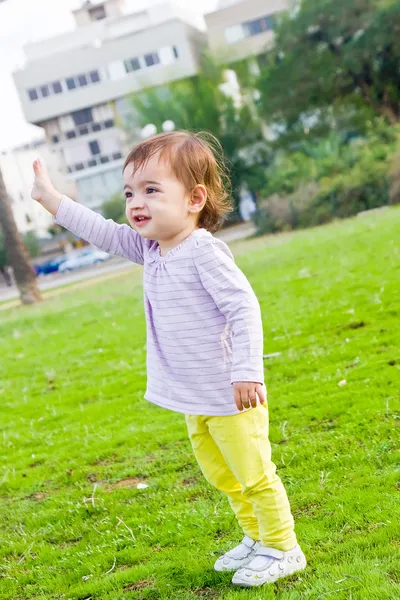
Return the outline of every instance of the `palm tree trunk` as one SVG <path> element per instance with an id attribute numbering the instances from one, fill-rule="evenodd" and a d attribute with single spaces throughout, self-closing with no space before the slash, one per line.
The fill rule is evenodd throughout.
<path id="1" fill-rule="evenodd" d="M 8 261 L 13 270 L 14 275 L 20 294 L 22 304 L 32 304 L 41 300 L 41 295 L 36 280 L 36 276 L 30 264 L 29 257 L 19 232 L 16 225 L 2 175 L 0 170 L 0 227 L 2 228 L 4 236 L 4 244 L 7 251 Z"/>

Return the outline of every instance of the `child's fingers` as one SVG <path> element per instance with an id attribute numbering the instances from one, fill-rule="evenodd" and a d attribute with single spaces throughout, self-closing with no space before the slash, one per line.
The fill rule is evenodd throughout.
<path id="1" fill-rule="evenodd" d="M 251 404 L 250 403 L 250 388 L 248 388 L 247 386 L 242 389 L 241 390 L 241 398 L 243 407 L 247 409 L 250 408 Z"/>
<path id="2" fill-rule="evenodd" d="M 260 402 L 261 404 L 265 404 L 266 402 L 266 397 L 265 386 L 260 384 L 257 384 L 256 389 L 257 394 Z"/>
<path id="3" fill-rule="evenodd" d="M 254 387 L 254 389 L 249 390 L 248 394 L 248 398 L 250 402 L 252 408 L 255 408 L 257 405 L 257 387 Z"/>
<path id="4" fill-rule="evenodd" d="M 236 405 L 239 411 L 242 411 L 243 409 L 241 398 L 240 390 L 235 388 L 234 389 L 234 397 Z"/>

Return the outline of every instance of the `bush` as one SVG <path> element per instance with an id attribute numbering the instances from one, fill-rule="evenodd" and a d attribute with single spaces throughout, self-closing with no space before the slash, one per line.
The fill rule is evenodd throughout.
<path id="1" fill-rule="evenodd" d="M 318 192 L 318 187 L 314 182 L 300 187 L 292 194 L 282 196 L 275 194 L 260 203 L 255 218 L 257 229 L 260 234 L 291 230 L 300 227 L 306 227 L 308 224 L 306 216 L 310 211 L 313 202 Z"/>
<path id="2" fill-rule="evenodd" d="M 400 153 L 396 152 L 396 127 L 389 132 L 378 127 L 367 138 L 355 141 L 340 150 L 340 145 L 331 143 L 319 144 L 313 151 L 311 156 L 298 152 L 279 160 L 267 188 L 276 191 L 261 203 L 255 219 L 259 234 L 312 226 L 328 222 L 334 218 L 345 218 L 366 210 L 393 203 L 400 202 Z M 295 183 L 297 183 L 297 190 L 292 192 Z M 280 184 L 281 192 L 277 192 Z"/>
<path id="3" fill-rule="evenodd" d="M 125 212 L 125 208 L 126 202 L 124 197 L 120 193 L 116 193 L 107 201 L 102 205 L 102 212 L 103 216 L 107 219 L 111 219 L 118 223 L 127 223 Z"/>
<path id="4" fill-rule="evenodd" d="M 27 233 L 23 235 L 23 240 L 26 247 L 31 258 L 32 257 L 37 257 L 40 253 L 40 242 L 38 238 L 34 232 L 27 232 Z"/>
<path id="5" fill-rule="evenodd" d="M 359 159 L 353 167 L 340 174 L 333 177 L 323 179 L 320 183 L 320 188 L 315 206 L 330 205 L 332 217 L 344 218 L 355 214 L 360 211 L 372 209 L 389 203 L 389 171 L 391 159 L 390 146 L 382 147 L 371 147 L 364 145 L 359 154 Z"/>
<path id="6" fill-rule="evenodd" d="M 393 156 L 389 170 L 389 204 L 395 204 L 400 203 L 400 152 L 398 152 Z"/>

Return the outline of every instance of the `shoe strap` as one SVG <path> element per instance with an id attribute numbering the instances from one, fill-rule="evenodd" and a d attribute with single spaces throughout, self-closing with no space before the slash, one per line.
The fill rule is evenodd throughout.
<path id="1" fill-rule="evenodd" d="M 283 558 L 285 553 L 284 552 L 274 548 L 266 547 L 262 545 L 256 550 L 256 555 L 261 555 L 266 556 L 277 559 L 279 560 Z"/>
<path id="2" fill-rule="evenodd" d="M 250 536 L 245 535 L 241 543 L 248 547 L 249 549 L 253 548 L 256 542 L 256 541 L 249 537 Z"/>

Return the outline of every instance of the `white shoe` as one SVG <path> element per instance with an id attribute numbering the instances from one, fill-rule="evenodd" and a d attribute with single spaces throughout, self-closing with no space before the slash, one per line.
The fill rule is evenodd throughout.
<path id="1" fill-rule="evenodd" d="M 260 545 L 260 543 L 245 535 L 241 543 L 237 546 L 223 555 L 215 562 L 214 569 L 217 571 L 235 571 L 247 565 L 251 561 Z"/>
<path id="2" fill-rule="evenodd" d="M 274 582 L 278 579 L 292 574 L 295 572 L 305 569 L 307 562 L 305 557 L 299 545 L 296 545 L 292 550 L 285 552 L 272 548 L 267 547 L 260 544 L 255 555 L 248 565 L 238 570 L 234 575 L 232 581 L 234 585 L 245 587 L 255 587 Z"/>

